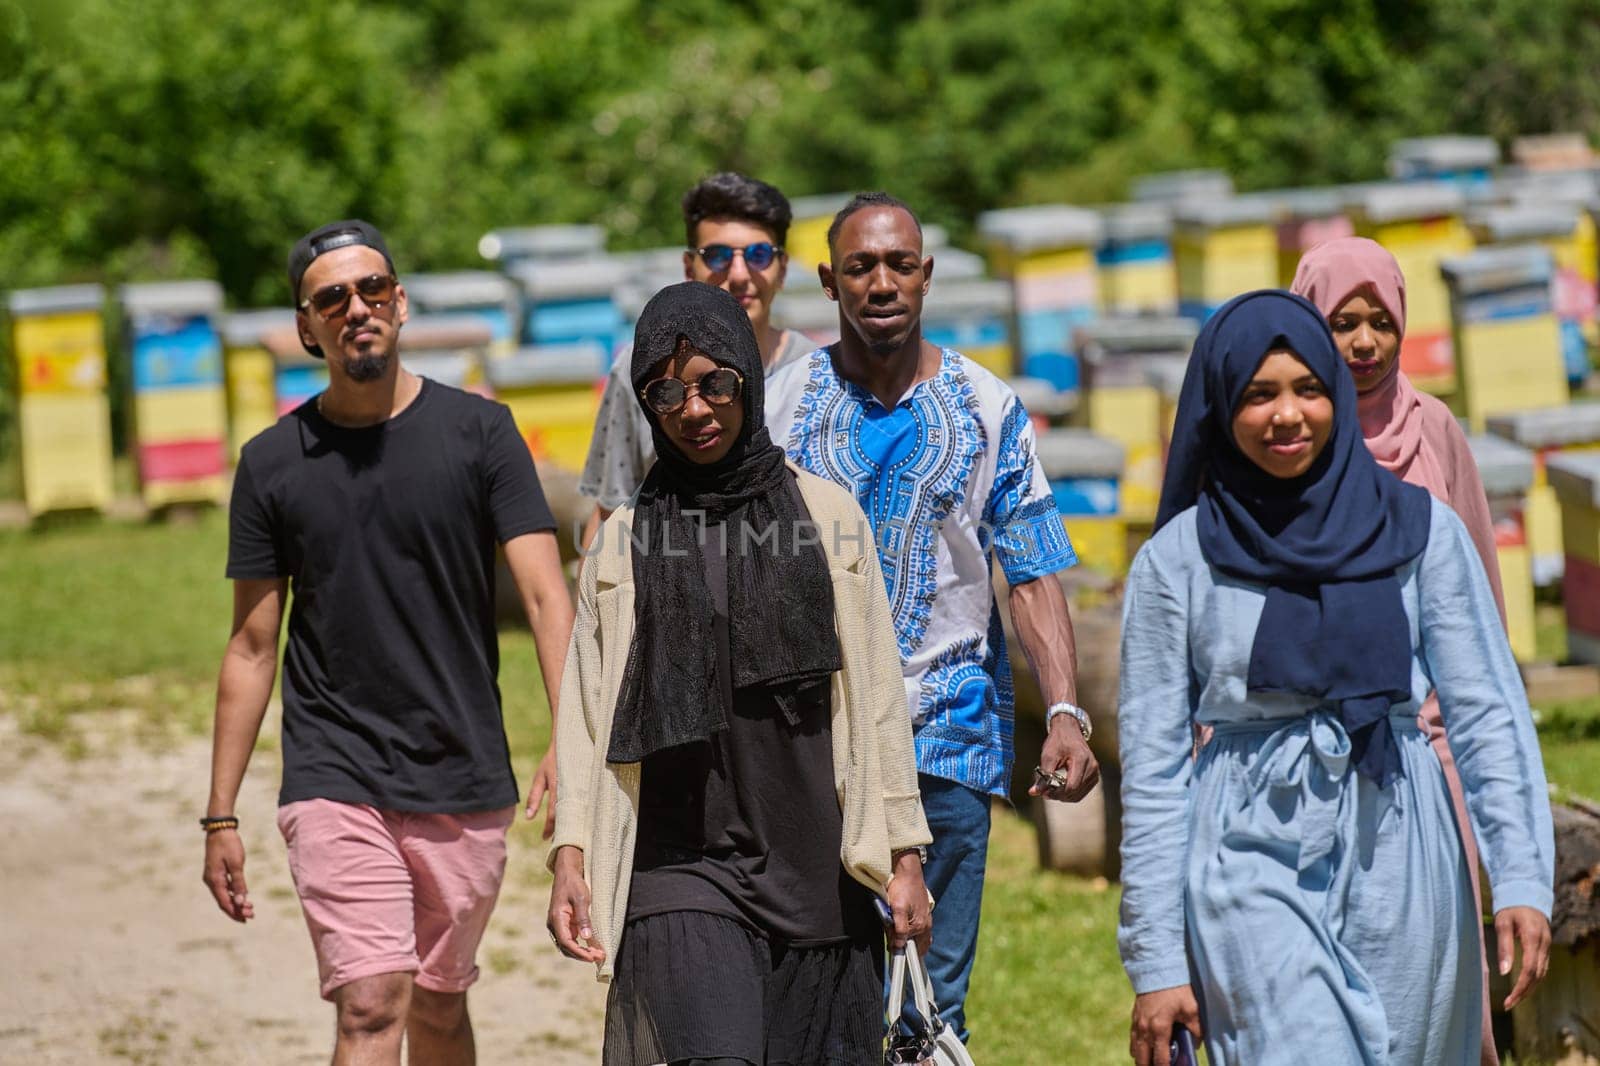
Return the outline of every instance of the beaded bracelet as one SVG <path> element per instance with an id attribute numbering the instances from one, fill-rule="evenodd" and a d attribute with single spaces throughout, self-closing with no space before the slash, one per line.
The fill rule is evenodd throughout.
<path id="1" fill-rule="evenodd" d="M 199 818 L 199 823 L 203 830 L 208 834 L 219 830 L 232 829 L 236 830 L 239 826 L 239 819 L 235 816 L 211 816 Z"/>

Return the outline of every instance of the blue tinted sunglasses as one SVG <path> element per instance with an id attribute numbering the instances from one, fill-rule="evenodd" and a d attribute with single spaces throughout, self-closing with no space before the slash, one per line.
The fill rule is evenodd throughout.
<path id="1" fill-rule="evenodd" d="M 782 247 L 765 241 L 746 245 L 742 249 L 723 244 L 713 244 L 691 250 L 697 253 L 709 270 L 715 273 L 720 273 L 730 268 L 736 254 L 741 255 L 749 269 L 758 271 L 766 268 L 784 251 Z"/>

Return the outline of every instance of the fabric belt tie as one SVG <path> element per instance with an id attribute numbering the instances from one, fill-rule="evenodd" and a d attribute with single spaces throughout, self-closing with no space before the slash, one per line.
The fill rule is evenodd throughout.
<path id="1" fill-rule="evenodd" d="M 1247 776 L 1251 789 L 1240 808 L 1250 805 L 1255 794 L 1265 788 L 1299 793 L 1298 823 L 1302 832 L 1296 871 L 1303 873 L 1321 859 L 1331 854 L 1337 842 L 1337 835 L 1347 794 L 1344 780 L 1353 763 L 1353 740 L 1337 712 L 1322 707 L 1296 719 L 1221 723 L 1216 726 L 1217 735 L 1268 733 Z M 1409 713 L 1386 715 L 1385 726 L 1408 720 L 1415 729 L 1415 714 Z"/>

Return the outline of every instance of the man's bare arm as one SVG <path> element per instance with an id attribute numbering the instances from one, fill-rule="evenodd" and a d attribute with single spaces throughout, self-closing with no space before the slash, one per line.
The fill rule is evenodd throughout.
<path id="1" fill-rule="evenodd" d="M 220 667 L 214 721 L 213 752 L 207 816 L 219 817 L 234 815 L 239 790 L 272 692 L 276 676 L 278 638 L 287 590 L 286 579 L 235 580 L 232 632 Z M 254 916 L 244 877 L 244 848 L 236 830 L 221 830 L 207 833 L 203 877 L 222 912 L 240 923 Z"/>
<path id="2" fill-rule="evenodd" d="M 1019 641 L 1036 678 L 1047 706 L 1062 702 L 1077 703 L 1077 661 L 1075 639 L 1069 609 L 1060 581 L 1052 574 L 1010 587 L 1008 602 Z M 1030 791 L 1054 799 L 1079 800 L 1090 792 L 1099 778 L 1098 766 L 1076 722 L 1070 715 L 1060 714 L 1052 721 L 1041 753 L 1039 767 L 1047 774 L 1065 770 L 1065 783 L 1058 787 L 1044 787 L 1037 783 Z"/>
<path id="3" fill-rule="evenodd" d="M 550 802 L 543 834 L 547 839 L 554 833 L 555 789 L 555 724 L 562 676 L 573 624 L 574 610 L 561 565 L 558 545 L 554 533 L 546 531 L 522 535 L 507 542 L 504 547 L 509 568 L 530 625 L 551 712 L 551 742 L 537 769 L 529 792 L 526 815 L 530 820 L 547 794 Z"/>

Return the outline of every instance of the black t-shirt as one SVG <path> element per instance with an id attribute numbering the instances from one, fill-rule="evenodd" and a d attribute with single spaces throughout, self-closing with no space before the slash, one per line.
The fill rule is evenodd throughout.
<path id="1" fill-rule="evenodd" d="M 873 934 L 878 926 L 868 891 L 845 872 L 841 862 L 842 819 L 833 774 L 830 686 L 818 685 L 798 701 L 799 723 L 791 726 L 772 693 L 758 689 L 731 690 L 723 526 L 710 525 L 703 550 L 708 590 L 713 603 L 719 679 L 732 709 L 728 728 L 707 742 L 685 745 L 648 756 L 642 766 L 640 813 L 628 910 L 629 920 L 672 911 L 701 911 L 727 916 L 791 946 L 811 946 Z"/>
<path id="2" fill-rule="evenodd" d="M 418 812 L 465 813 L 511 806 L 519 798 L 501 717 L 493 591 L 496 543 L 555 526 L 528 450 L 504 406 L 423 378 L 418 397 L 395 417 L 374 426 L 350 430 L 325 420 L 309 400 L 245 445 L 236 472 L 230 512 L 229 579 L 290 578 L 292 595 L 283 681 L 283 776 L 280 805 L 312 797 Z"/>

